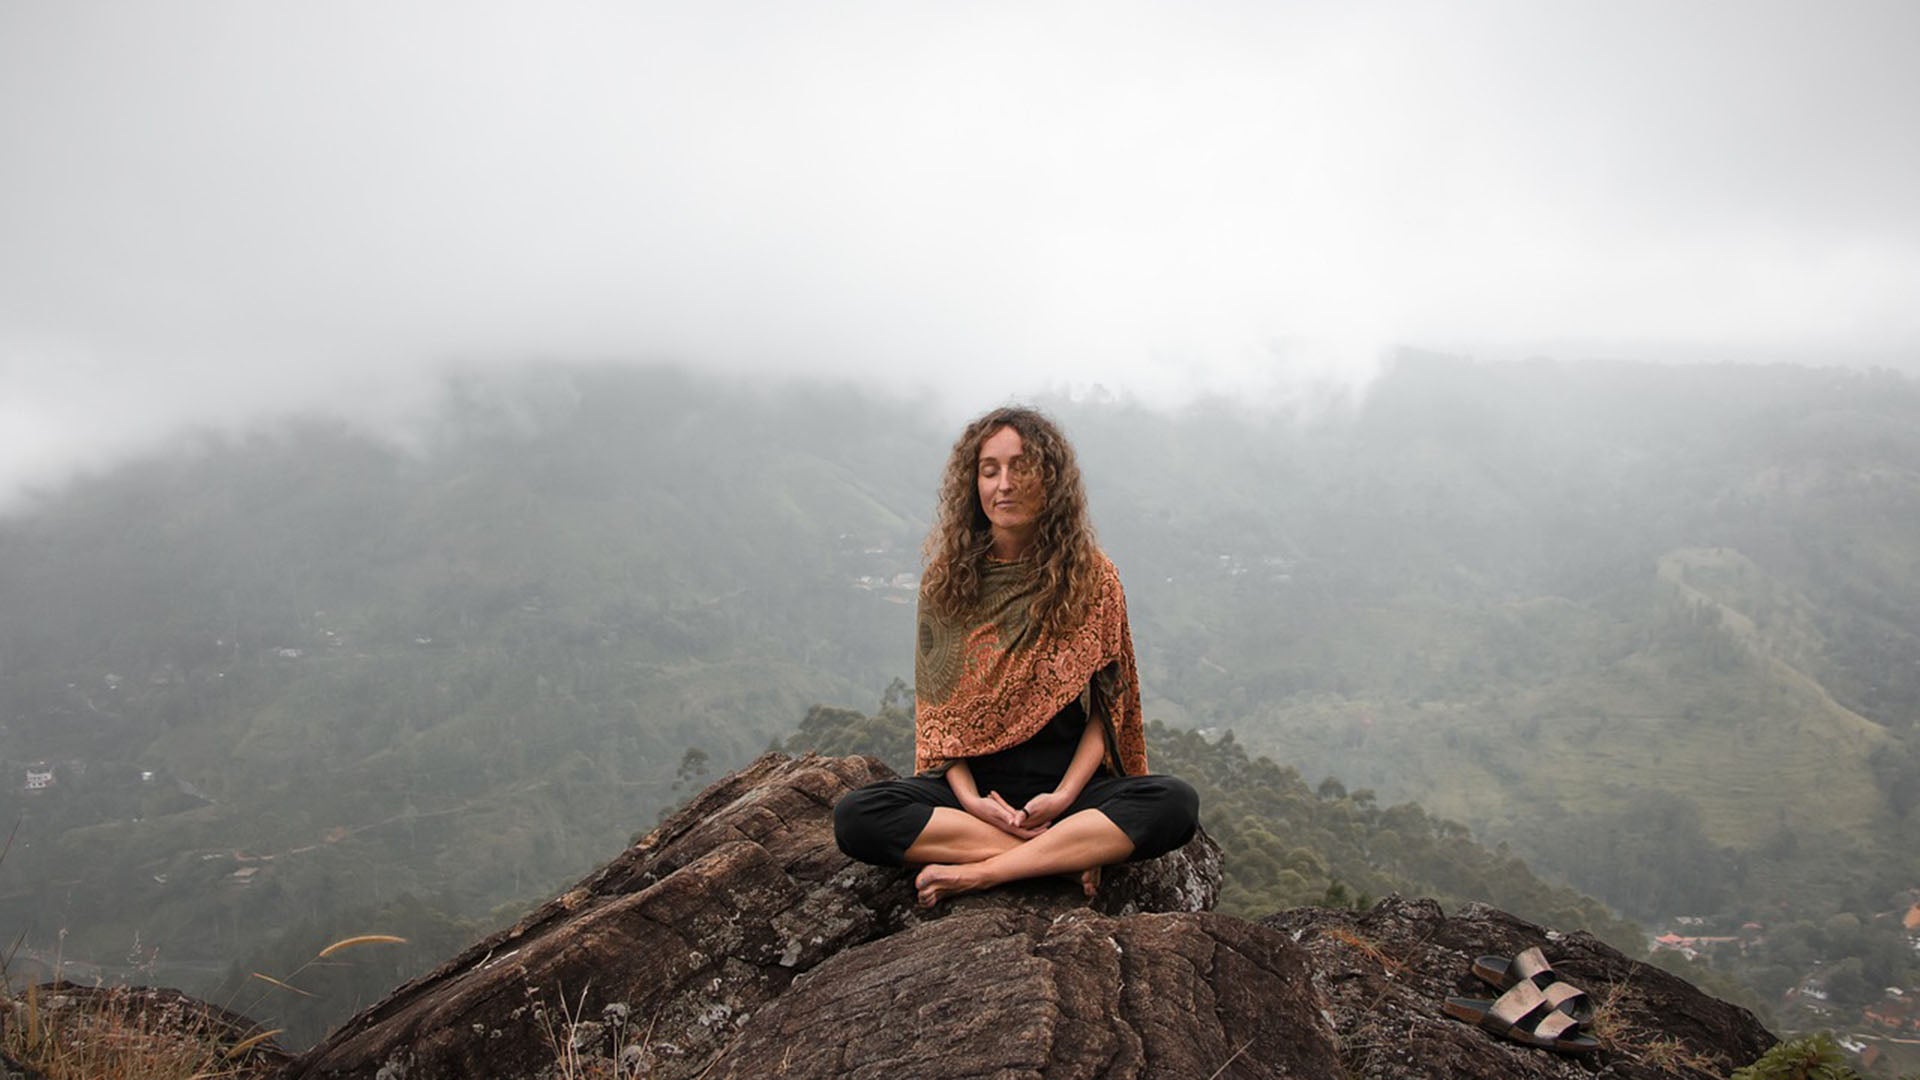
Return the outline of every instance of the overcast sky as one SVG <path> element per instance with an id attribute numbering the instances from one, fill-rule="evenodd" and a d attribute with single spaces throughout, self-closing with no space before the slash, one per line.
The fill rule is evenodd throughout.
<path id="1" fill-rule="evenodd" d="M 717 370 L 829 373 L 902 388 L 928 385 L 965 410 L 1046 388 L 1104 386 L 1163 399 L 1228 388 L 1256 397 L 1364 381 L 1385 345 L 1410 344 L 1488 356 L 1583 355 L 1916 363 L 1920 335 L 1920 4 L 1907 2 L 1121 3 L 474 3 L 0 1 L 0 497 L 138 449 L 183 423 L 228 423 L 301 406 L 404 412 L 439 364 L 529 356 L 664 359 Z"/>

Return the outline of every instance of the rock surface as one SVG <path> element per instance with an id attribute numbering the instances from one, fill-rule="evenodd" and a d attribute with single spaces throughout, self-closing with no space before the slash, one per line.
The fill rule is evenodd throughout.
<path id="1" fill-rule="evenodd" d="M 1389 896 L 1364 913 L 1301 908 L 1265 918 L 1261 924 L 1294 940 L 1309 954 L 1314 983 L 1333 1019 L 1348 1076 L 1386 1080 L 1447 1077 L 1474 1080 L 1720 1078 L 1757 1057 L 1776 1041 L 1747 1010 L 1708 996 L 1677 976 L 1626 956 L 1583 931 L 1562 936 L 1485 905 L 1470 905 L 1449 918 L 1435 902 Z M 1489 999 L 1498 993 L 1471 974 L 1473 958 L 1487 954 L 1510 957 L 1530 946 L 1539 946 L 1562 980 L 1587 991 L 1597 1006 L 1591 1030 L 1604 1049 L 1581 1060 L 1498 1039 L 1441 1012 L 1446 996 Z"/>
<path id="2" fill-rule="evenodd" d="M 842 792 L 891 773 L 875 759 L 767 756 L 712 787 L 622 856 L 548 904 L 366 1010 L 280 1072 L 283 1080 L 609 1077 L 981 1080 L 1254 1080 L 1267 1077 L 1351 1080 L 1718 1077 L 1750 1061 L 1774 1041 L 1752 1016 L 1580 933 L 1561 936 L 1485 906 L 1446 916 L 1434 902 L 1389 897 L 1367 912 L 1299 908 L 1255 923 L 1207 912 L 1217 895 L 1221 853 L 1205 836 L 1159 861 L 1112 869 L 1092 905 L 1067 882 L 1032 883 L 957 899 L 930 913 L 914 910 L 910 873 L 853 864 L 833 845 L 830 807 Z M 1493 996 L 1469 974 L 1474 956 L 1513 953 L 1540 944 L 1561 975 L 1598 997 L 1600 1053 L 1573 1059 L 1499 1040 L 1441 1013 L 1446 996 Z"/>
<path id="3" fill-rule="evenodd" d="M 1050 917 L 1006 908 L 963 912 L 848 951 L 822 964 L 746 1025 L 709 1074 L 719 1080 L 778 1076 L 806 1080 L 990 1077 L 1012 1079 L 1336 1077 L 1340 1068 L 1332 1031 L 1320 1013 L 1303 952 L 1284 937 L 1239 920 L 1212 914 L 1138 915 L 1116 918 L 1083 911 Z"/>
<path id="4" fill-rule="evenodd" d="M 495 934 L 351 1020 L 294 1064 L 289 1079 L 442 1080 L 550 1075 L 558 1058 L 617 1061 L 633 1073 L 670 1079 L 704 1074 L 802 974 L 835 957 L 911 928 L 925 928 L 936 949 L 945 923 L 981 908 L 1016 906 L 1025 920 L 1088 910 L 1074 886 L 1049 881 L 949 905 L 933 915 L 914 910 L 910 874 L 853 863 L 838 851 L 832 836 L 831 806 L 844 791 L 892 773 L 875 759 L 767 756 L 713 786 L 622 856 L 507 930 Z M 1200 837 L 1156 863 L 1109 872 L 1093 909 L 1116 914 L 1209 908 L 1217 894 L 1220 851 Z M 925 1038 L 952 1043 L 953 1033 L 910 1024 Z M 1028 932 L 1037 944 L 1051 941 L 1044 932 Z"/>

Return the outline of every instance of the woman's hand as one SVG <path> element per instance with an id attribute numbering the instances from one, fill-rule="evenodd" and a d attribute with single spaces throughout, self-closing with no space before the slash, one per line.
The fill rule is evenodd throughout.
<path id="1" fill-rule="evenodd" d="M 1027 827 L 1047 827 L 1067 812 L 1078 798 L 1088 781 L 1101 768 L 1105 747 L 1104 725 L 1091 716 L 1085 725 L 1068 768 L 1054 789 L 1031 798 L 1020 811 L 1019 823 Z"/>
<path id="2" fill-rule="evenodd" d="M 1022 823 L 1030 827 L 1037 826 L 1044 827 L 1051 824 L 1072 805 L 1076 796 L 1057 789 L 1039 795 L 1028 801 L 1022 812 Z"/>
<path id="3" fill-rule="evenodd" d="M 986 796 L 974 795 L 970 797 L 955 792 L 963 807 L 969 814 L 1019 839 L 1030 840 L 1045 831 L 1047 823 L 1031 824 L 1026 813 L 1011 806 L 996 792 L 991 792 Z"/>

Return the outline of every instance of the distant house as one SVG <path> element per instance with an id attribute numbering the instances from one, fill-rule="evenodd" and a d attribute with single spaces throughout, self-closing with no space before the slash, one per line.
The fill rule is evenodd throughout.
<path id="1" fill-rule="evenodd" d="M 24 790 L 28 792 L 40 792 L 55 785 L 55 774 L 51 766 L 44 763 L 27 766 L 25 774 Z"/>
<path id="2" fill-rule="evenodd" d="M 1863 1020 L 1866 1024 L 1897 1032 L 1920 1032 L 1920 1001 L 1901 997 L 1890 997 L 1863 1010 Z"/>
<path id="3" fill-rule="evenodd" d="M 1789 1002 L 1798 999 L 1809 999 L 1813 1001 L 1824 1002 L 1829 1001 L 1829 995 L 1821 978 L 1813 974 L 1809 974 L 1787 992 L 1786 998 Z"/>
<path id="4" fill-rule="evenodd" d="M 1696 959 L 1708 949 L 1720 945 L 1733 944 L 1744 945 L 1740 938 L 1729 936 L 1703 936 L 1691 937 L 1669 932 L 1656 938 L 1651 946 L 1654 951 L 1664 950 L 1678 952 L 1689 959 Z"/>

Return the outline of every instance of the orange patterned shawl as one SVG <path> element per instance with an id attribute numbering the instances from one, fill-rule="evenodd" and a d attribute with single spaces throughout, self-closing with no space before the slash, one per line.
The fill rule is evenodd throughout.
<path id="1" fill-rule="evenodd" d="M 916 772 L 937 771 L 951 759 L 980 756 L 1017 745 L 1037 734 L 1068 702 L 1082 698 L 1090 717 L 1106 723 L 1107 765 L 1120 775 L 1143 775 L 1147 769 L 1140 694 L 1122 586 L 1111 562 L 1100 555 L 1100 579 L 1093 605 L 1077 628 L 1062 638 L 1043 639 L 1028 614 L 1037 586 L 1029 563 L 989 561 L 983 573 L 981 600 L 970 620 L 943 620 L 923 602 L 919 610 L 916 655 Z"/>

